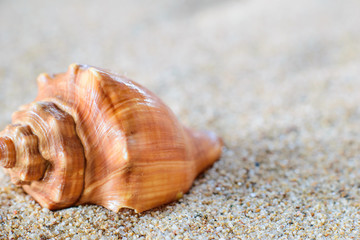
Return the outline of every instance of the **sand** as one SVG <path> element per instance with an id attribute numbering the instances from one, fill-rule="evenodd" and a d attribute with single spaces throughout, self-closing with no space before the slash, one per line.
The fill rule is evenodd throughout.
<path id="1" fill-rule="evenodd" d="M 11 122 L 11 114 L 21 105 L 32 101 L 37 94 L 36 77 L 41 72 L 55 73 L 65 71 L 70 63 L 77 62 L 103 67 L 124 74 L 150 89 L 163 99 L 185 125 L 195 128 L 212 130 L 222 137 L 226 145 L 221 159 L 210 169 L 198 177 L 190 191 L 179 201 L 139 214 L 127 209 L 114 213 L 100 206 L 81 206 L 53 212 L 42 208 L 18 187 L 14 186 L 5 174 L 0 173 L 0 239 L 237 239 L 347 239 L 360 237 L 360 185 L 358 178 L 360 171 L 360 93 L 360 2 L 356 0 L 339 1 L 304 0 L 300 1 L 275 0 L 207 1 L 107 1 L 20 1 L 0 1 L 0 128 Z"/>

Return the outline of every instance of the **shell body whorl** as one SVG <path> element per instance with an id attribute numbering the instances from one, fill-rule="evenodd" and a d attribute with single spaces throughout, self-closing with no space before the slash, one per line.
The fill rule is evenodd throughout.
<path id="1" fill-rule="evenodd" d="M 13 123 L 0 133 L 0 162 L 10 174 L 13 182 L 23 186 L 24 190 L 33 196 L 41 205 L 50 209 L 58 209 L 74 205 L 88 203 L 101 205 L 116 212 L 123 207 L 131 208 L 139 212 L 173 201 L 189 190 L 195 177 L 220 157 L 222 144 L 221 140 L 212 133 L 193 131 L 182 126 L 171 111 L 161 100 L 148 90 L 132 81 L 113 73 L 97 68 L 84 65 L 71 64 L 67 72 L 50 76 L 44 73 L 38 77 L 39 93 L 34 103 L 24 106 L 13 115 Z"/>

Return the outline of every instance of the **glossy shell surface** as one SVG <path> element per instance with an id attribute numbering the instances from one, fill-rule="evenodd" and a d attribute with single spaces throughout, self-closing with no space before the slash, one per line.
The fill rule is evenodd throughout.
<path id="1" fill-rule="evenodd" d="M 221 155 L 222 141 L 214 133 L 190 130 L 182 125 L 168 107 L 150 91 L 136 83 L 115 73 L 86 65 L 72 64 L 66 73 L 52 75 L 42 74 L 38 77 L 39 92 L 34 102 L 23 106 L 13 116 L 13 121 L 0 135 L 0 163 L 9 173 L 13 182 L 20 185 L 44 207 L 51 209 L 58 209 L 81 204 L 98 204 L 116 212 L 122 207 L 131 208 L 138 212 L 144 211 L 178 199 L 188 191 L 197 175 L 213 164 Z"/>

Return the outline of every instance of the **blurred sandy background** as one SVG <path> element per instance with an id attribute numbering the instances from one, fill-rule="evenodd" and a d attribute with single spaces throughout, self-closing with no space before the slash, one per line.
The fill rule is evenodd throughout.
<path id="1" fill-rule="evenodd" d="M 69 64 L 75 62 L 103 67 L 123 74 L 145 86 L 160 96 L 173 110 L 182 122 L 190 127 L 213 130 L 223 137 L 227 147 L 222 158 L 209 170 L 200 176 L 189 193 L 180 201 L 140 214 L 125 209 L 116 214 L 97 206 L 84 206 L 53 212 L 43 209 L 20 189 L 11 184 L 8 178 L 0 170 L 0 238 L 28 239 L 70 238 L 116 239 L 120 237 L 151 239 L 213 239 L 248 238 L 263 239 L 314 238 L 360 238 L 360 185 L 358 178 L 360 171 L 360 107 L 360 2 L 356 0 L 313 0 L 295 1 L 279 0 L 269 1 L 261 0 L 217 1 L 213 0 L 151 1 L 12 1 L 0 0 L 0 128 L 10 123 L 12 113 L 21 105 L 32 101 L 37 94 L 36 77 L 41 72 L 53 73 L 66 71 Z"/>

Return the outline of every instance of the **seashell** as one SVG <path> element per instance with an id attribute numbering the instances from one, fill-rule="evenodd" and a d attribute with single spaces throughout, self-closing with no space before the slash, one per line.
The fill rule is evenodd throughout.
<path id="1" fill-rule="evenodd" d="M 214 133 L 194 131 L 182 126 L 168 107 L 149 90 L 126 78 L 100 68 L 83 65 L 72 64 L 66 73 L 52 75 L 42 74 L 38 77 L 39 92 L 34 102 L 21 107 L 19 111 L 14 113 L 12 123 L 0 133 L 0 163 L 10 175 L 12 183 L 19 185 L 43 207 L 53 210 L 84 204 L 98 204 L 116 212 L 121 208 L 132 208 L 138 213 L 178 199 L 189 190 L 196 176 L 214 163 L 221 155 L 222 141 Z"/>

